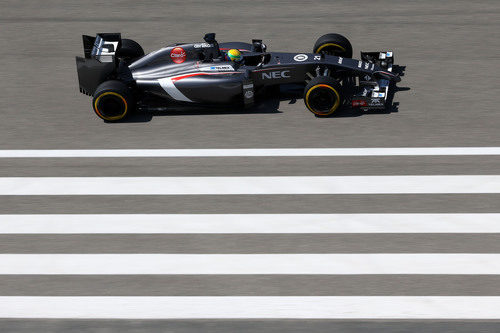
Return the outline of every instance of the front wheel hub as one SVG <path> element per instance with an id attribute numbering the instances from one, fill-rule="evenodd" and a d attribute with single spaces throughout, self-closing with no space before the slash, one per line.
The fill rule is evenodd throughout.
<path id="1" fill-rule="evenodd" d="M 331 113 L 337 109 L 340 103 L 340 99 L 339 95 L 337 91 L 331 87 L 327 85 L 318 85 L 311 88 L 307 94 L 307 101 L 308 105 L 313 112 L 320 115 L 326 115 Z"/>

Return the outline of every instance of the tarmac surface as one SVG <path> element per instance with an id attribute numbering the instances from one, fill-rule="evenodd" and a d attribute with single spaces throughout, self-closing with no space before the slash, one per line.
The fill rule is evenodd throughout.
<path id="1" fill-rule="evenodd" d="M 3 65 L 0 70 L 0 149 L 7 149 L 298 148 L 397 147 L 500 147 L 500 113 L 498 109 L 500 66 L 500 5 L 498 1 L 311 1 L 165 1 L 23 1 L 3 0 L 0 4 L 0 48 Z M 141 114 L 124 123 L 104 123 L 93 114 L 89 97 L 79 93 L 74 56 L 83 54 L 80 35 L 100 32 L 121 32 L 123 37 L 137 40 L 147 53 L 175 41 L 200 41 L 206 32 L 216 32 L 218 41 L 245 41 L 260 37 L 271 51 L 310 52 L 317 37 L 333 31 L 348 36 L 358 57 L 360 51 L 394 50 L 396 64 L 407 67 L 390 111 L 385 113 L 344 111 L 334 118 L 314 118 L 301 101 L 269 101 L 249 110 L 179 110 Z M 0 275 L 0 296 L 500 296 L 500 275 L 378 275 Z M 72 234 L 68 235 L 0 234 L 0 254 L 69 253 L 238 253 L 500 253 L 500 234 L 416 233 L 352 234 Z M 440 175 L 499 175 L 500 155 L 486 156 L 218 157 L 138 158 L 0 158 L 0 177 L 158 177 Z M 500 192 L 488 194 L 416 194 L 280 195 L 90 196 L 1 196 L 0 214 L 190 214 L 381 213 L 500 213 Z M 170 320 L 106 319 L 24 319 L 0 318 L 0 332 L 390 332 L 417 331 L 462 332 L 499 332 L 500 322 L 493 320 L 428 320 L 227 319 L 174 319 Z"/>

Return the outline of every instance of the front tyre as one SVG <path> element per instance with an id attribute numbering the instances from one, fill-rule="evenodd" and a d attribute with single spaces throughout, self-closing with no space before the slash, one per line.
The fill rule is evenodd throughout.
<path id="1" fill-rule="evenodd" d="M 95 113 L 102 119 L 109 122 L 116 122 L 124 119 L 132 113 L 135 109 L 135 101 L 131 89 L 121 81 L 112 80 L 104 82 L 98 86 L 94 94 L 92 103 Z"/>
<path id="2" fill-rule="evenodd" d="M 326 34 L 318 38 L 313 48 L 313 53 L 317 53 L 337 56 L 347 58 L 352 58 L 353 52 L 352 46 L 348 39 L 340 34 L 330 33 L 331 34 Z"/>
<path id="3" fill-rule="evenodd" d="M 326 117 L 331 115 L 342 106 L 343 101 L 342 88 L 338 81 L 330 77 L 320 76 L 312 79 L 306 86 L 304 92 L 304 101 L 307 108 L 318 117 Z"/>

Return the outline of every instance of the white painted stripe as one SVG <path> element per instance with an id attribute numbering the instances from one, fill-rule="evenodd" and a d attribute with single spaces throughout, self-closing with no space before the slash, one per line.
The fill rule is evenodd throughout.
<path id="1" fill-rule="evenodd" d="M 423 147 L 419 148 L 281 148 L 259 149 L 106 149 L 90 150 L 86 149 L 76 150 L 0 150 L 0 158 L 48 158 L 71 157 L 239 157 L 306 156 L 422 156 L 426 155 L 431 156 L 450 156 L 473 155 L 500 155 L 500 147 Z"/>
<path id="2" fill-rule="evenodd" d="M 260 233 L 500 233 L 500 214 L 102 214 L 24 215 L 0 215 L 0 234 L 164 234 L 181 234 Z"/>
<path id="3" fill-rule="evenodd" d="M 171 78 L 163 78 L 158 80 L 158 82 L 165 91 L 174 99 L 178 101 L 194 102 L 191 100 L 187 97 L 179 90 L 177 88 L 173 82 Z"/>
<path id="4" fill-rule="evenodd" d="M 496 296 L 293 296 L 203 296 L 108 297 L 97 296 L 55 297 L 9 296 L 0 298 L 0 318 L 51 318 L 150 319 L 185 319 L 250 318 L 254 319 L 277 318 L 323 319 L 500 319 L 500 297 Z"/>
<path id="5" fill-rule="evenodd" d="M 81 275 L 96 274 L 101 275 L 146 274 L 500 274 L 500 254 L 0 254 L 0 274 L 44 274 L 48 275 L 67 274 L 77 274 Z"/>
<path id="6" fill-rule="evenodd" d="M 376 194 L 419 193 L 500 193 L 500 176 L 496 175 L 480 176 L 458 175 L 460 176 L 320 176 L 286 177 L 59 177 L 22 177 L 0 178 L 0 195 L 221 195 L 244 194 Z"/>

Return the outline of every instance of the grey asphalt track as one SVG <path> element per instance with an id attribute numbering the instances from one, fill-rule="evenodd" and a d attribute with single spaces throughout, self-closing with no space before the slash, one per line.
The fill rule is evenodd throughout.
<path id="1" fill-rule="evenodd" d="M 381 1 L 374 4 L 368 1 L 271 2 L 267 1 L 171 1 L 158 3 L 153 1 L 84 2 L 78 1 L 21 1 L 5 0 L 1 3 L 0 26 L 0 46 L 4 66 L 0 67 L 2 118 L 0 125 L 1 148 L 169 148 L 358 147 L 433 146 L 495 146 L 499 144 L 498 82 L 500 63 L 498 52 L 500 6 L 497 1 L 419 1 L 415 2 Z M 361 50 L 377 50 L 381 48 L 394 50 L 397 64 L 407 66 L 405 78 L 398 86 L 411 88 L 396 94 L 398 112 L 323 119 L 317 119 L 307 112 L 301 100 L 294 104 L 281 103 L 277 113 L 264 106 L 257 115 L 235 110 L 214 115 L 210 112 L 191 112 L 188 116 L 179 111 L 143 118 L 134 123 L 107 124 L 99 121 L 92 112 L 89 98 L 78 93 L 74 56 L 83 54 L 80 34 L 93 34 L 97 31 L 120 31 L 126 36 L 140 42 L 148 52 L 172 42 L 200 40 L 206 31 L 216 31 L 220 40 L 249 40 L 257 37 L 265 40 L 270 50 L 291 51 L 310 51 L 318 35 L 334 31 L 347 35 L 353 43 L 356 55 Z"/>
<path id="2" fill-rule="evenodd" d="M 500 146 L 500 113 L 498 109 L 500 66 L 500 3 L 496 1 L 310 1 L 111 1 L 1 0 L 0 5 L 0 149 L 205 148 L 395 147 Z M 199 41 L 206 32 L 216 32 L 220 41 L 263 39 L 271 51 L 310 51 L 317 36 L 334 31 L 348 36 L 356 51 L 388 49 L 395 51 L 396 64 L 408 67 L 399 86 L 409 88 L 396 93 L 392 113 L 341 113 L 337 118 L 317 119 L 305 109 L 302 101 L 263 104 L 253 110 L 180 110 L 137 116 L 127 123 L 106 124 L 92 113 L 89 98 L 78 92 L 74 56 L 82 54 L 81 35 L 117 31 L 140 42 L 147 52 L 175 41 Z M 277 295 L 500 295 L 499 276 L 282 276 L 154 276 L 0 276 L 0 296 L 73 295 Z M 0 235 L 0 253 L 264 253 L 439 252 L 500 253 L 498 234 L 479 234 L 281 235 L 189 235 Z M 0 177 L 87 176 L 235 176 L 500 174 L 499 156 L 407 157 L 162 158 L 0 159 Z M 0 214 L 137 213 L 500 213 L 500 194 L 437 194 L 429 195 L 341 195 L 211 196 L 67 197 L 5 196 L 0 198 Z M 224 320 L 22 320 L 0 319 L 0 332 L 388 332 L 419 331 L 462 332 L 499 332 L 499 321 L 445 321 Z"/>
<path id="3" fill-rule="evenodd" d="M 500 253 L 500 234 L 394 234 L 390 234 L 270 234 L 219 234 L 215 235 L 195 234 L 147 235 L 18 235 L 12 234 L 0 236 L 0 253 L 159 253 L 202 253 L 206 254 L 239 253 L 245 254 L 260 253 L 384 253 Z"/>
<path id="4" fill-rule="evenodd" d="M 406 175 L 465 175 L 469 174 L 494 175 L 499 173 L 500 156 L 398 156 L 396 157 L 228 157 L 206 158 L 70 158 L 0 159 L 0 177 L 90 177 L 94 176 L 111 177 L 124 177 L 140 175 L 144 177 L 217 176 L 328 176 Z"/>
<path id="5" fill-rule="evenodd" d="M 209 275 L 200 276 L 194 275 L 121 275 L 117 276 L 95 275 L 80 276 L 76 275 L 60 275 L 56 276 L 38 275 L 11 275 L 0 277 L 0 293 L 4 296 L 179 296 L 258 296 L 264 294 L 270 296 L 409 296 L 500 296 L 500 277 L 495 275 L 479 275 L 475 276 L 465 275 L 442 276 L 436 275 L 309 275 Z"/>
<path id="6" fill-rule="evenodd" d="M 232 332 L 250 333 L 257 332 L 262 333 L 289 332 L 293 333 L 314 332 L 342 333 L 347 332 L 377 333 L 392 332 L 432 332 L 451 333 L 490 332 L 494 333 L 498 332 L 499 321 L 421 321 L 401 320 L 397 321 L 375 320 L 361 320 L 357 321 L 339 320 L 320 320 L 314 321 L 300 320 L 262 320 L 258 321 L 246 320 L 178 320 L 174 321 L 158 320 L 124 320 L 120 321 L 98 320 L 69 320 L 65 321 L 53 320 L 4 320 L 4 327 L 7 332 L 68 332 L 72 333 L 117 332 L 133 333 L 152 332 L 166 332 L 185 333 L 200 332 L 209 333 Z"/>

